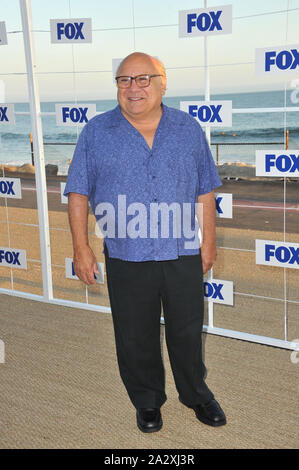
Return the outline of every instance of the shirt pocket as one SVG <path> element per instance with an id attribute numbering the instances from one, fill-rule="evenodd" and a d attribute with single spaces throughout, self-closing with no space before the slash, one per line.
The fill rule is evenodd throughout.
<path id="1" fill-rule="evenodd" d="M 168 172 L 169 178 L 173 183 L 176 192 L 176 196 L 179 201 L 194 201 L 198 190 L 199 183 L 198 176 L 198 172 L 195 163 L 191 159 L 188 161 L 172 161 L 168 162 Z"/>

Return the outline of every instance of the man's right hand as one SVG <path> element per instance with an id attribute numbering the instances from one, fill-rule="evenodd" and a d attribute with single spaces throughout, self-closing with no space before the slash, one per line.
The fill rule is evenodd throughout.
<path id="1" fill-rule="evenodd" d="M 73 259 L 74 265 L 74 271 L 81 281 L 88 285 L 95 284 L 96 282 L 95 277 L 94 279 L 94 274 L 99 274 L 96 258 L 94 254 L 89 245 L 84 245 L 84 247 L 76 248 L 74 251 L 74 255 Z"/>

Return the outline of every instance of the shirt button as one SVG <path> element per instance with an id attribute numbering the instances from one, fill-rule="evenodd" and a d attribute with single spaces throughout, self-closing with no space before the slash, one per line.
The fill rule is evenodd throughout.
<path id="1" fill-rule="evenodd" d="M 154 175 L 152 175 L 152 179 L 155 179 L 157 177 Z"/>

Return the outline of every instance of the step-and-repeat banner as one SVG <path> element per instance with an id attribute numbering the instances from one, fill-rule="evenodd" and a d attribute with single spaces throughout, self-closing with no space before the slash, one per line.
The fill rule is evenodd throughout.
<path id="1" fill-rule="evenodd" d="M 253 148 L 254 174 L 252 178 L 225 178 L 223 187 L 215 193 L 217 224 L 218 257 L 212 273 L 204 282 L 204 294 L 207 302 L 213 303 L 213 327 L 284 340 L 293 341 L 293 321 L 299 306 L 298 294 L 294 294 L 296 281 L 293 273 L 299 268 L 299 231 L 289 231 L 286 222 L 287 184 L 298 185 L 299 167 L 299 149 L 286 149 L 285 139 L 280 147 L 266 149 L 265 144 L 272 142 L 261 131 L 260 136 L 265 145 Z M 82 78 L 78 65 L 71 72 L 72 87 L 77 79 L 76 96 L 49 104 L 44 114 L 49 120 L 44 129 L 46 168 L 53 291 L 54 299 L 88 304 L 90 308 L 102 306 L 109 307 L 102 239 L 97 236 L 94 217 L 90 210 L 88 224 L 90 244 L 97 257 L 99 273 L 96 277 L 96 285 L 86 288 L 76 275 L 73 264 L 72 240 L 68 224 L 67 199 L 63 194 L 67 175 L 51 169 L 50 159 L 47 163 L 47 144 L 72 149 L 84 125 L 98 113 L 106 110 L 98 108 L 98 100 L 86 100 L 87 93 L 80 93 L 78 83 Z M 0 188 L 1 243 L 0 250 L 0 288 L 20 292 L 43 295 L 42 288 L 40 248 L 34 166 L 29 164 L 32 155 L 29 151 L 30 160 L 24 161 L 30 171 L 7 162 L 1 167 Z M 199 54 L 203 52 L 204 41 L 212 35 L 214 40 L 208 43 L 210 54 L 217 46 L 216 37 L 236 36 L 236 44 L 242 41 L 240 31 L 234 33 L 233 5 L 177 10 L 178 23 L 176 35 L 187 55 L 193 41 L 197 41 Z M 62 18 L 47 18 L 49 32 L 43 38 L 57 55 L 70 44 L 69 54 L 74 54 L 75 47 L 84 48 L 96 60 L 101 51 L 91 47 L 99 29 L 94 27 L 94 17 L 84 17 L 84 5 L 80 7 L 82 17 Z M 232 97 L 205 100 L 201 97 L 204 84 L 200 82 L 197 96 L 186 88 L 176 107 L 191 115 L 205 129 L 234 130 L 234 103 Z M 251 50 L 253 60 L 250 64 L 253 78 L 266 77 L 283 81 L 286 76 L 299 75 L 299 44 L 268 46 L 264 36 L 265 44 Z M 0 104 L 0 125 L 2 144 L 7 137 L 3 130 L 5 126 L 12 135 L 16 135 L 29 117 L 29 109 L 22 111 L 19 103 L 9 100 Z M 146 51 L 155 56 L 156 50 L 150 51 L 146 39 L 146 30 L 130 28 L 126 34 L 131 35 L 133 30 L 136 51 L 146 43 Z M 133 50 L 119 47 L 119 54 L 114 50 L 110 62 L 110 75 L 113 81 L 119 62 Z M 280 203 L 267 199 L 267 207 L 263 207 L 270 181 L 280 183 Z M 283 220 L 280 230 L 269 230 L 263 217 L 263 208 L 274 218 L 278 216 Z M 0 45 L 9 48 L 12 40 L 6 21 L 0 21 Z M 64 140 L 46 142 L 50 131 L 57 137 L 65 136 Z M 298 217 L 299 199 L 294 204 L 293 217 Z M 285 327 L 287 311 L 289 320 L 287 336 Z M 173 75 L 173 67 L 169 67 L 169 82 Z M 31 273 L 20 277 L 20 269 Z M 167 57 L 156 55 L 165 61 L 167 73 Z M 257 189 L 261 195 L 261 202 L 257 196 Z M 291 300 L 286 297 L 289 288 Z M 165 37 L 169 33 L 165 27 Z M 206 324 L 211 320 L 206 316 Z M 36 32 L 35 43 L 39 36 Z M 248 219 L 250 226 L 245 226 Z M 286 281 L 285 268 L 288 272 Z"/>

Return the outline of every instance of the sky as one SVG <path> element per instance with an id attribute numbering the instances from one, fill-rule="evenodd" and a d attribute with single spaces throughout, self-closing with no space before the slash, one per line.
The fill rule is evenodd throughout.
<path id="1" fill-rule="evenodd" d="M 167 96 L 188 96 L 204 94 L 204 41 L 202 37 L 178 38 L 178 11 L 204 7 L 204 0 L 31 0 L 36 65 L 41 101 L 56 101 L 112 99 L 117 95 L 112 75 L 112 59 L 124 57 L 134 51 L 142 51 L 158 57 L 165 63 L 168 79 Z M 208 6 L 233 5 L 233 23 L 232 34 L 208 37 L 211 94 L 281 89 L 285 86 L 285 77 L 276 76 L 272 78 L 255 75 L 255 48 L 299 43 L 298 25 L 299 21 L 299 0 L 208 0 Z M 5 92 L 6 102 L 27 101 L 28 92 L 20 12 L 18 0 L 0 0 L 0 21 L 5 21 L 8 34 L 8 45 L 0 47 L 0 79 Z M 93 44 L 50 44 L 50 18 L 76 18 L 92 18 Z M 291 77 L 286 83 L 288 88 L 291 81 Z M 288 15 L 285 11 L 287 8 L 291 10 Z"/>

